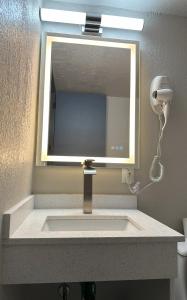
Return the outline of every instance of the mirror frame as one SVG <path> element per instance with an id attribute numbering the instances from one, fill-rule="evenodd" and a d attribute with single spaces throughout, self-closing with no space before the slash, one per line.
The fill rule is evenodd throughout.
<path id="1" fill-rule="evenodd" d="M 42 37 L 41 51 L 40 70 L 39 96 L 38 115 L 38 129 L 37 134 L 36 157 L 36 166 L 43 166 L 47 165 L 47 162 L 55 162 L 60 164 L 65 163 L 80 163 L 87 159 L 93 159 L 98 164 L 106 164 L 111 167 L 119 167 L 130 166 L 135 168 L 139 168 L 139 124 L 139 43 L 136 41 L 102 38 L 101 37 L 76 35 L 49 33 L 44 33 Z M 130 102 L 129 135 L 129 157 L 120 158 L 114 157 L 100 157 L 78 156 L 64 156 L 48 155 L 48 138 L 49 122 L 50 106 L 51 72 L 51 56 L 52 42 L 73 43 L 86 44 L 91 45 L 129 49 L 131 52 L 131 56 L 130 89 Z"/>

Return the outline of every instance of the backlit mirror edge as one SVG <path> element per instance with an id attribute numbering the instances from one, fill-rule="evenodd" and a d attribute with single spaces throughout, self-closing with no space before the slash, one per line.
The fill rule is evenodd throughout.
<path id="1" fill-rule="evenodd" d="M 45 138 L 43 135 L 43 131 L 44 123 L 49 123 L 49 111 L 45 112 L 44 119 L 43 116 L 43 108 L 47 109 L 45 104 L 45 108 L 44 106 L 45 93 L 49 94 L 49 90 L 43 88 L 47 85 L 50 86 L 49 75 L 46 79 L 46 68 L 50 69 L 49 56 L 50 58 L 51 45 L 52 41 L 51 37 L 58 38 L 58 37 L 62 38 L 87 40 L 103 42 L 132 44 L 132 48 L 134 52 L 134 56 L 131 55 L 131 65 L 134 64 L 134 71 L 136 68 L 135 74 L 131 73 L 131 78 L 133 77 L 133 81 L 131 80 L 131 93 L 130 98 L 134 96 L 134 103 L 130 102 L 131 107 L 133 105 L 135 106 L 131 108 L 131 112 L 134 108 L 135 127 L 134 130 L 133 135 L 130 135 L 131 139 L 131 143 L 129 151 L 131 153 L 131 157 L 127 158 L 115 158 L 105 157 L 95 158 L 97 163 L 106 163 L 107 167 L 122 168 L 129 166 L 135 168 L 139 168 L 139 149 L 140 129 L 139 125 L 140 121 L 139 98 L 140 91 L 139 82 L 139 65 L 140 59 L 139 42 L 136 41 L 126 40 L 99 38 L 90 36 L 88 37 L 77 35 L 57 34 L 46 32 L 42 34 L 41 47 L 40 74 L 39 91 L 38 118 L 36 152 L 36 166 L 47 166 L 47 161 L 54 162 L 79 162 L 89 158 L 84 156 L 80 157 L 72 156 L 51 156 L 47 155 L 47 151 L 46 132 L 45 133 Z M 133 90 L 132 85 L 135 78 L 135 94 Z M 132 128 L 133 124 L 131 124 L 130 129 L 132 133 Z M 134 122 L 131 117 L 129 122 Z M 134 140 L 134 145 L 132 145 L 132 140 Z M 47 60 L 45 59 L 47 54 Z M 95 157 L 88 157 L 91 158 Z"/>

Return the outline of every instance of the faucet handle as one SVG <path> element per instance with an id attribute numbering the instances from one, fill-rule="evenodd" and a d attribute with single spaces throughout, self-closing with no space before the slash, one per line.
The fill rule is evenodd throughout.
<path id="1" fill-rule="evenodd" d="M 94 159 L 88 159 L 84 161 L 83 166 L 89 169 L 93 168 L 92 164 L 93 164 Z"/>
<path id="2" fill-rule="evenodd" d="M 96 173 L 96 169 L 92 166 L 92 162 L 95 160 L 92 159 L 87 159 L 89 160 L 85 160 L 83 164 L 83 169 L 84 175 L 95 175 Z"/>

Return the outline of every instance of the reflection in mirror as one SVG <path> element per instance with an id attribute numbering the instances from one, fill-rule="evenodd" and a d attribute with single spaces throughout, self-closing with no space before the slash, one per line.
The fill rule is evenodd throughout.
<path id="1" fill-rule="evenodd" d="M 49 154 L 52 155 L 83 156 L 94 156 L 102 157 L 106 156 L 127 157 L 129 154 L 128 146 L 129 138 L 129 110 L 130 88 L 130 49 L 121 49 L 101 47 L 95 47 L 88 45 L 67 44 L 52 42 L 51 64 L 52 75 L 51 78 L 51 96 L 52 108 L 50 114 L 50 121 Z"/>
<path id="2" fill-rule="evenodd" d="M 86 158 L 94 158 L 97 163 L 105 164 L 116 163 L 121 163 L 135 164 L 135 117 L 136 109 L 135 109 L 137 90 L 136 89 L 136 43 L 131 43 L 81 38 L 55 37 L 47 36 L 46 51 L 44 87 L 43 120 L 41 160 L 51 162 L 64 162 L 77 163 L 82 161 Z"/>

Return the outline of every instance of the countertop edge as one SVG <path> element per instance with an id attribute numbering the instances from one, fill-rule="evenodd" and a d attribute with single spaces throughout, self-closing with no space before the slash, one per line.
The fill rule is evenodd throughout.
<path id="1" fill-rule="evenodd" d="M 180 236 L 172 236 L 156 237 L 158 236 L 152 237 L 154 236 L 148 237 L 95 237 L 74 237 L 68 238 L 70 237 L 60 238 L 55 237 L 53 238 L 15 238 L 3 239 L 2 241 L 2 245 L 4 246 L 25 245 L 48 245 L 48 246 L 56 244 L 56 245 L 71 244 L 107 244 L 105 243 L 111 244 L 136 243 L 159 243 L 157 242 L 164 243 L 170 243 L 181 242 L 185 240 L 183 235 L 178 235 Z"/>

